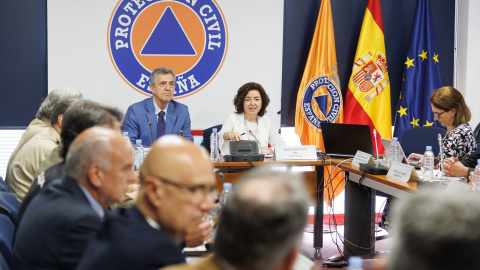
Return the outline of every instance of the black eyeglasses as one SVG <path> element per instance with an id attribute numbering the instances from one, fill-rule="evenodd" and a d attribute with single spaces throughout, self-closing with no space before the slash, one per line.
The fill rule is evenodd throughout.
<path id="1" fill-rule="evenodd" d="M 443 114 L 449 110 L 444 110 L 443 112 L 439 113 L 437 113 L 433 112 L 434 116 L 438 117 L 442 115 Z"/>
<path id="2" fill-rule="evenodd" d="M 168 184 L 180 189 L 189 191 L 192 195 L 193 201 L 197 203 L 206 198 L 210 198 L 214 201 L 216 199 L 218 194 L 218 190 L 212 187 L 204 186 L 206 185 L 200 185 L 192 186 L 173 182 L 164 178 L 151 175 L 154 177 L 158 179 L 164 183 Z"/>

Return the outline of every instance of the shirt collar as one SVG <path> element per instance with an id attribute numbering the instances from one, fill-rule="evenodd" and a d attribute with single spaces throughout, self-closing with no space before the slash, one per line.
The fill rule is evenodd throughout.
<path id="1" fill-rule="evenodd" d="M 159 224 L 149 217 L 145 217 L 146 220 L 149 225 L 155 229 L 160 230 L 161 228 Z"/>
<path id="2" fill-rule="evenodd" d="M 88 201 L 92 208 L 100 217 L 101 218 L 103 218 L 105 214 L 105 211 L 100 204 L 91 194 L 83 185 L 77 182 L 77 183 L 85 195 Z"/>
<path id="3" fill-rule="evenodd" d="M 158 113 L 161 111 L 159 107 L 157 105 L 154 99 L 152 97 L 152 101 L 154 105 L 155 110 L 155 114 L 157 115 L 158 118 Z M 169 104 L 169 102 L 166 107 L 163 111 L 165 112 L 165 116 L 167 115 L 167 111 Z"/>

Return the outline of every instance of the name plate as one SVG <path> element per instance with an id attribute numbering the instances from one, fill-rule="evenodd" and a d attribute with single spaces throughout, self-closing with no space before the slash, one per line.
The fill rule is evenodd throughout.
<path id="1" fill-rule="evenodd" d="M 418 180 L 419 178 L 414 167 L 409 165 L 397 162 L 391 162 L 391 164 L 389 170 L 387 174 L 387 178 L 391 178 L 402 182 L 407 182 L 411 179 L 414 180 Z"/>
<path id="2" fill-rule="evenodd" d="M 374 160 L 371 154 L 358 150 L 357 151 L 352 162 L 352 166 L 358 167 L 361 165 L 359 165 L 360 163 L 375 164 Z"/>
<path id="3" fill-rule="evenodd" d="M 306 145 L 304 146 L 276 146 L 274 151 L 276 160 L 315 160 L 317 159 L 316 150 L 316 146 L 314 145 Z"/>

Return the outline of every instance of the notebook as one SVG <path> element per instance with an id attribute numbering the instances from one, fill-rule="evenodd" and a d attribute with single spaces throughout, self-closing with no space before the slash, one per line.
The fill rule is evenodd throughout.
<path id="1" fill-rule="evenodd" d="M 403 149 L 400 144 L 400 154 L 402 157 L 402 163 L 410 165 L 417 169 L 420 169 L 421 167 L 419 163 L 414 161 L 415 162 L 408 162 L 408 160 L 405 155 Z M 383 138 L 381 138 L 382 145 L 383 145 L 385 150 L 389 149 L 392 140 Z"/>
<path id="2" fill-rule="evenodd" d="M 325 149 L 326 154 L 330 156 L 349 157 L 354 157 L 358 149 L 359 150 L 374 155 L 370 127 L 367 125 L 347 124 L 329 123 L 321 123 L 321 126 Z"/>

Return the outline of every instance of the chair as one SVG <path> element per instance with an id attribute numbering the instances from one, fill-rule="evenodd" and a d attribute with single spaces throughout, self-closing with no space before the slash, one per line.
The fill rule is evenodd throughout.
<path id="1" fill-rule="evenodd" d="M 13 239 L 15 227 L 13 222 L 12 221 L 8 216 L 1 214 L 0 215 L 0 252 L 3 256 L 8 266 L 12 267 L 13 253 L 13 249 L 12 247 L 13 243 Z"/>
<path id="2" fill-rule="evenodd" d="M 17 199 L 12 193 L 8 192 L 0 191 L 0 214 L 4 215 L 8 217 L 15 223 L 15 221 L 17 217 L 19 208 L 20 208 L 20 203 Z"/>
<path id="3" fill-rule="evenodd" d="M 8 189 L 5 182 L 2 178 L 1 176 L 0 178 L 0 191 L 3 191 L 8 192 Z"/>
<path id="4" fill-rule="evenodd" d="M 480 148 L 480 122 L 476 127 L 474 131 L 474 136 L 477 144 L 477 148 Z"/>
<path id="5" fill-rule="evenodd" d="M 222 124 L 214 126 L 213 126 L 204 130 L 203 132 L 203 136 L 204 146 L 210 154 L 210 138 L 212 131 L 213 128 L 217 128 L 218 133 L 221 129 L 222 128 Z"/>
<path id="6" fill-rule="evenodd" d="M 406 157 L 413 153 L 423 154 L 427 145 L 431 145 L 435 156 L 438 156 L 439 150 L 438 134 L 441 134 L 442 138 L 446 135 L 446 129 L 441 127 L 417 127 L 405 130 L 404 131 L 401 138 L 401 145 Z"/>

